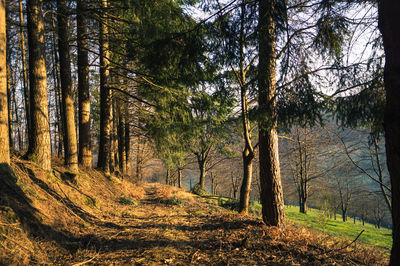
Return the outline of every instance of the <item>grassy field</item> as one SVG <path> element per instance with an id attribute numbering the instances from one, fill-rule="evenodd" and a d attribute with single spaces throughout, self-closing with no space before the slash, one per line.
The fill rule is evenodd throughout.
<path id="1" fill-rule="evenodd" d="M 353 219 L 349 219 L 347 222 L 343 222 L 340 215 L 338 215 L 337 220 L 324 218 L 322 212 L 316 209 L 309 209 L 306 215 L 299 212 L 299 208 L 294 206 L 286 206 L 286 216 L 289 220 L 306 227 L 305 228 L 318 230 L 334 236 L 347 238 L 351 240 L 356 238 L 359 233 L 363 230 L 365 230 L 359 238 L 359 242 L 377 246 L 387 250 L 391 250 L 392 240 L 391 230 L 384 228 L 378 229 L 374 227 L 374 225 L 367 223 L 363 226 L 361 221 L 356 220 L 356 224 L 353 223 Z"/>
<path id="2" fill-rule="evenodd" d="M 291 222 L 303 226 L 312 231 L 313 230 L 321 231 L 330 235 L 341 238 L 346 238 L 350 240 L 354 240 L 363 229 L 364 231 L 358 240 L 361 243 L 377 246 L 385 250 L 390 251 L 392 243 L 392 239 L 391 230 L 384 228 L 378 229 L 374 227 L 374 225 L 367 223 L 363 226 L 361 221 L 356 220 L 355 225 L 352 218 L 343 223 L 341 215 L 337 215 L 337 220 L 327 218 L 320 210 L 314 209 L 309 209 L 306 215 L 299 212 L 299 207 L 295 206 L 286 206 L 285 209 L 287 219 Z M 238 202 L 224 197 L 215 197 L 211 196 L 210 198 L 219 201 L 219 205 L 234 210 L 238 209 Z M 250 202 L 249 212 L 256 216 L 261 215 L 261 205 L 257 202 Z"/>

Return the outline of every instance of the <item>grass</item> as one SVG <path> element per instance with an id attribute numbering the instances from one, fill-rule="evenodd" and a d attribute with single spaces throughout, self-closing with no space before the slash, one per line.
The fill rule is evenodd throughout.
<path id="1" fill-rule="evenodd" d="M 161 198 L 160 203 L 163 203 L 167 205 L 176 205 L 181 207 L 184 206 L 184 202 L 183 200 L 178 198 L 175 196 L 171 197 L 173 198 L 167 199 L 162 199 Z"/>
<path id="2" fill-rule="evenodd" d="M 360 243 L 379 247 L 385 250 L 390 251 L 392 244 L 392 230 L 385 228 L 375 228 L 374 225 L 367 223 L 363 226 L 361 221 L 356 220 L 356 224 L 353 223 L 353 219 L 348 219 L 348 222 L 343 222 L 340 215 L 337 215 L 337 220 L 331 219 L 325 216 L 322 211 L 310 208 L 306 214 L 300 213 L 299 211 L 299 207 L 293 206 L 285 206 L 285 212 L 287 220 L 294 223 L 305 227 L 310 230 L 318 230 L 338 238 L 354 240 L 363 229 L 364 231 L 358 239 Z M 213 199 L 218 199 L 218 205 L 227 209 L 238 211 L 239 207 L 239 201 L 223 197 L 209 197 Z M 262 207 L 260 203 L 254 201 L 250 201 L 249 206 L 249 213 L 255 216 L 260 216 Z"/>
<path id="3" fill-rule="evenodd" d="M 120 204 L 129 205 L 135 206 L 138 204 L 135 201 L 130 199 L 123 196 L 121 196 L 118 201 L 119 201 Z"/>
<path id="4" fill-rule="evenodd" d="M 347 238 L 351 240 L 356 238 L 359 233 L 363 230 L 365 230 L 359 238 L 360 243 L 376 246 L 387 250 L 391 250 L 392 240 L 392 230 L 385 228 L 376 229 L 372 224 L 367 223 L 363 226 L 361 221 L 356 220 L 356 224 L 353 223 L 353 219 L 349 219 L 347 222 L 343 222 L 339 214 L 337 220 L 331 219 L 322 219 L 323 214 L 322 211 L 315 209 L 309 209 L 307 214 L 300 213 L 298 207 L 294 206 L 286 206 L 285 209 L 287 219 L 295 223 L 311 229 L 322 231 L 328 234 L 336 237 Z"/>

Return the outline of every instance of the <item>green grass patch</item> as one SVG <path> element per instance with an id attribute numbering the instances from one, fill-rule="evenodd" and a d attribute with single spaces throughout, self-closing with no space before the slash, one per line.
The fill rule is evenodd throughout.
<path id="1" fill-rule="evenodd" d="M 173 205 L 182 206 L 180 207 L 184 206 L 184 201 L 180 199 L 175 196 L 169 199 L 164 200 L 160 200 L 160 203 L 163 203 L 169 205 Z"/>
<path id="2" fill-rule="evenodd" d="M 339 238 L 352 240 L 355 239 L 362 230 L 364 231 L 358 240 L 361 243 L 378 247 L 384 250 L 390 251 L 392 244 L 392 230 L 385 228 L 377 228 L 372 224 L 367 223 L 363 226 L 361 221 L 356 220 L 355 225 L 353 219 L 348 219 L 348 221 L 343 222 L 340 215 L 337 215 L 337 220 L 335 220 L 326 216 L 323 211 L 315 209 L 309 209 L 307 214 L 299 213 L 299 207 L 293 206 L 285 206 L 286 219 L 296 224 L 306 227 L 307 229 L 320 231 Z M 222 197 L 215 197 L 212 198 L 218 199 L 218 205 L 227 209 L 237 211 L 239 210 L 239 201 L 233 199 Z M 255 216 L 261 216 L 262 207 L 260 203 L 255 201 L 250 201 L 249 206 L 249 213 Z"/>
<path id="3" fill-rule="evenodd" d="M 84 204 L 89 207 L 91 208 L 95 208 L 97 205 L 96 206 L 96 201 L 95 199 L 91 197 L 85 196 L 83 200 Z"/>
<path id="4" fill-rule="evenodd" d="M 335 237 L 347 238 L 351 240 L 356 238 L 359 233 L 364 230 L 358 241 L 369 245 L 373 245 L 382 248 L 386 250 L 390 250 L 392 245 L 392 230 L 385 228 L 375 228 L 374 225 L 367 223 L 363 226 L 361 221 L 356 220 L 355 225 L 353 219 L 343 222 L 339 214 L 337 220 L 327 218 L 322 211 L 315 209 L 308 209 L 307 214 L 299 213 L 299 207 L 293 206 L 286 206 L 285 208 L 286 218 L 290 221 L 303 226 L 309 229 L 313 229 L 325 232 L 326 233 Z"/>
<path id="5" fill-rule="evenodd" d="M 134 200 L 127 198 L 123 196 L 120 196 L 118 202 L 121 204 L 134 206 L 138 205 L 137 204 Z"/>

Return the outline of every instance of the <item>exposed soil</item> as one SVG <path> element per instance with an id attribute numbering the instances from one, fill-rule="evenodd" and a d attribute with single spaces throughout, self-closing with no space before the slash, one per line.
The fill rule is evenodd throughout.
<path id="1" fill-rule="evenodd" d="M 85 265 L 97 264 L 116 265 L 158 265 L 162 264 L 181 265 L 230 265 L 357 265 L 364 264 L 372 265 L 387 264 L 387 257 L 372 248 L 362 247 L 350 241 L 344 243 L 326 235 L 311 233 L 303 228 L 288 225 L 285 229 L 266 227 L 259 218 L 248 216 L 241 216 L 234 212 L 223 209 L 212 200 L 196 196 L 179 189 L 159 184 L 132 185 L 129 181 L 106 177 L 95 171 L 68 176 L 62 167 L 55 168 L 54 174 L 44 173 L 29 163 L 18 160 L 13 164 L 14 172 L 19 176 L 16 180 L 0 178 L 0 245 L 0 263 Z"/>

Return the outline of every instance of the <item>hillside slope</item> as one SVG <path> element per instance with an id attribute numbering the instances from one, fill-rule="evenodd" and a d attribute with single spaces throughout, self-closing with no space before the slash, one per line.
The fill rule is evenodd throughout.
<path id="1" fill-rule="evenodd" d="M 142 184 L 136 185 L 127 180 L 104 176 L 101 172 L 92 170 L 74 175 L 70 174 L 60 165 L 54 167 L 53 172 L 46 172 L 36 167 L 33 163 L 14 158 L 12 165 L 14 176 L 5 165 L 0 167 L 0 264 L 113 264 L 117 265 L 124 264 L 171 264 L 176 265 L 203 264 L 244 264 L 248 265 L 259 264 L 290 264 L 338 264 L 345 265 L 374 264 L 386 264 L 387 260 L 383 254 L 376 250 L 341 242 L 331 237 L 320 234 L 312 234 L 303 228 L 288 225 L 285 230 L 263 226 L 261 219 L 250 216 L 241 216 L 220 207 L 212 200 L 196 196 L 179 189 L 159 184 Z"/>

